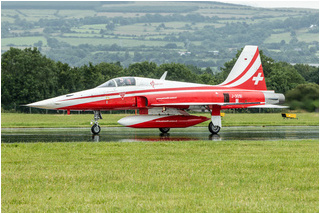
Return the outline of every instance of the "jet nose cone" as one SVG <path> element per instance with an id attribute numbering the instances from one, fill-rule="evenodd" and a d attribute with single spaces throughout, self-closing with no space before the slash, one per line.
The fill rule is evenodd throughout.
<path id="1" fill-rule="evenodd" d="M 46 109 L 54 109 L 54 107 L 53 102 L 49 99 L 50 100 L 45 100 L 32 103 L 26 105 L 26 106 L 31 107 Z"/>

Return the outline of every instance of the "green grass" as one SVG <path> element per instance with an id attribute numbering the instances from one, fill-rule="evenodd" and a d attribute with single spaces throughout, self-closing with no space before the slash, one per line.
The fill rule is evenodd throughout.
<path id="1" fill-rule="evenodd" d="M 16 127 L 45 127 L 43 128 L 52 127 L 91 127 L 90 123 L 93 118 L 93 114 L 73 114 L 69 115 L 57 114 L 30 114 L 8 113 L 1 113 L 1 128 Z M 292 126 L 319 126 L 319 113 L 297 113 L 298 119 L 283 119 L 280 113 L 256 114 L 227 114 L 222 119 L 222 126 Z M 103 120 L 99 120 L 99 124 L 103 127 L 112 126 L 121 126 L 116 122 L 129 114 L 114 114 L 102 113 Z M 210 113 L 198 113 L 194 115 L 210 117 Z M 208 126 L 209 121 L 202 123 L 196 126 Z"/>
<path id="2" fill-rule="evenodd" d="M 42 143 L 20 144 L 2 144 L 1 155 L 1 212 L 92 212 L 192 212 L 288 212 L 319 212 L 319 147 L 318 140 L 285 140 L 283 141 L 227 141 L 221 142 L 197 141 L 180 142 L 92 143 Z"/>

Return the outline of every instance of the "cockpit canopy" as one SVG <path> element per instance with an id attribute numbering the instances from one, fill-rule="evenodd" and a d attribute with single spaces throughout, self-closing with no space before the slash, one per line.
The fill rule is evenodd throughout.
<path id="1" fill-rule="evenodd" d="M 134 77 L 122 77 L 118 78 L 115 78 L 108 81 L 98 86 L 97 88 L 110 87 L 115 87 L 130 86 L 134 86 L 136 85 L 136 81 Z"/>

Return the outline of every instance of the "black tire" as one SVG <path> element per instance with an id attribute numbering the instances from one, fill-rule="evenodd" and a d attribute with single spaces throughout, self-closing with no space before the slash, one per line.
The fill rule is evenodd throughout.
<path id="1" fill-rule="evenodd" d="M 170 128 L 159 128 L 159 130 L 163 133 L 168 133 L 170 130 Z"/>
<path id="2" fill-rule="evenodd" d="M 209 131 L 213 134 L 215 134 L 219 133 L 220 129 L 220 127 L 218 126 L 214 126 L 212 122 L 210 122 L 208 127 Z"/>
<path id="3" fill-rule="evenodd" d="M 101 130 L 100 126 L 98 124 L 94 124 L 91 128 L 92 133 L 95 134 L 99 134 Z"/>

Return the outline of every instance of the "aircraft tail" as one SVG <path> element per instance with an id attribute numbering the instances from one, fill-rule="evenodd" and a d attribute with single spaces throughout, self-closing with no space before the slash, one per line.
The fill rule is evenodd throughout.
<path id="1" fill-rule="evenodd" d="M 261 90 L 267 90 L 262 66 L 258 46 L 245 46 L 234 66 L 229 74 L 227 78 L 224 82 L 219 85 L 222 86 L 231 87 L 240 89 Z"/>

